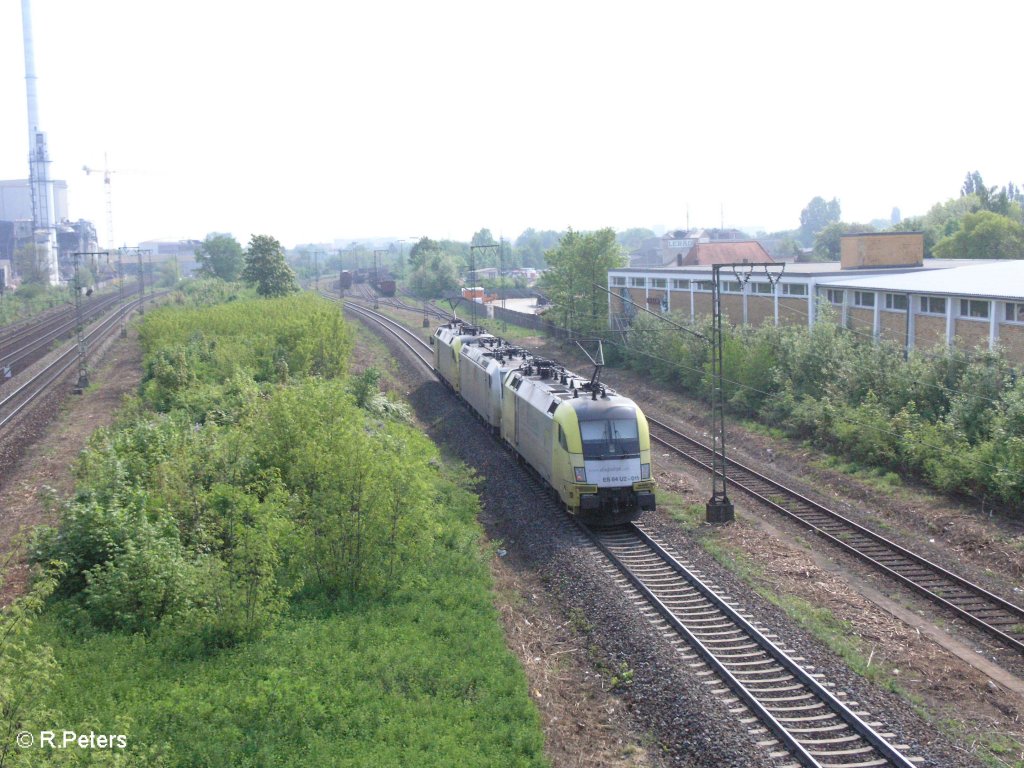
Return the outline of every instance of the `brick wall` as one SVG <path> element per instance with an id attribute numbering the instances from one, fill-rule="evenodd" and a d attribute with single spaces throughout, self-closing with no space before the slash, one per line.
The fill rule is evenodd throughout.
<path id="1" fill-rule="evenodd" d="M 848 327 L 861 333 L 866 333 L 870 335 L 873 331 L 873 319 L 874 315 L 873 310 L 860 308 L 848 307 L 847 312 Z"/>
<path id="2" fill-rule="evenodd" d="M 779 321 L 780 325 L 785 324 L 808 325 L 808 303 L 806 298 L 779 298 Z"/>
<path id="3" fill-rule="evenodd" d="M 883 309 L 880 313 L 880 338 L 893 341 L 902 346 L 906 343 L 907 319 L 907 312 L 899 312 L 887 311 Z"/>
<path id="4" fill-rule="evenodd" d="M 962 349 L 970 351 L 979 346 L 984 349 L 988 349 L 989 335 L 989 322 L 985 320 L 971 320 L 960 318 L 955 321 L 954 335 L 958 338 L 957 346 Z"/>
<path id="5" fill-rule="evenodd" d="M 761 295 L 753 295 L 748 297 L 748 323 L 753 326 L 761 325 L 766 321 L 774 325 L 774 305 L 772 297 Z"/>
<path id="6" fill-rule="evenodd" d="M 1018 363 L 1024 363 L 1024 325 L 1020 325 L 1001 323 L 999 327 L 999 337 L 998 342 L 1000 346 L 1006 354 L 1008 358 Z"/>
<path id="7" fill-rule="evenodd" d="M 915 347 L 924 350 L 937 346 L 945 346 L 946 340 L 946 319 L 942 317 L 922 315 L 916 315 L 914 319 L 915 325 Z"/>

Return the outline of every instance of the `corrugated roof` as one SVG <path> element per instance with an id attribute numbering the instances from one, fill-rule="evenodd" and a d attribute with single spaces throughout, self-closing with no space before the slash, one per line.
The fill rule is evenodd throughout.
<path id="1" fill-rule="evenodd" d="M 976 266 L 980 263 L 999 263 L 997 259 L 984 261 L 965 259 L 925 259 L 921 267 L 892 267 L 862 268 L 855 270 L 842 270 L 839 262 L 806 262 L 800 263 L 784 262 L 784 278 L 805 278 L 828 277 L 834 275 L 835 279 L 854 278 L 862 278 L 871 275 L 913 274 L 938 270 L 943 271 L 962 266 Z M 663 267 L 624 267 L 609 271 L 615 274 L 649 273 L 661 276 L 670 273 L 678 273 L 711 272 L 711 265 L 689 265 L 683 266 L 667 265 Z M 783 262 L 777 260 L 776 265 L 777 269 L 783 269 Z"/>
<path id="2" fill-rule="evenodd" d="M 958 266 L 947 269 L 926 270 L 856 277 L 833 277 L 821 281 L 818 285 L 903 293 L 968 296 L 1017 301 L 1024 300 L 1024 260 L 1005 260 L 967 266 Z"/>

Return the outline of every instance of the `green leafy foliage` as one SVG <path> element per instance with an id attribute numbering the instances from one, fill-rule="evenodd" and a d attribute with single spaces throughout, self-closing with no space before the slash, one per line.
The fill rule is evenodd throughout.
<path id="1" fill-rule="evenodd" d="M 939 258 L 997 259 L 1019 259 L 1024 257 L 1024 227 L 1018 220 L 987 210 L 980 210 L 963 216 L 960 222 L 960 228 L 935 244 L 934 255 Z"/>
<path id="2" fill-rule="evenodd" d="M 623 266 L 626 260 L 621 247 L 617 242 L 614 230 L 606 228 L 595 232 L 583 233 L 570 230 L 561 238 L 557 247 L 545 253 L 549 268 L 541 280 L 542 287 L 547 291 L 560 325 L 578 332 L 599 332 L 607 327 L 608 298 L 600 286 L 605 283 L 608 270 Z"/>
<path id="3" fill-rule="evenodd" d="M 253 235 L 245 253 L 245 264 L 241 274 L 242 280 L 255 285 L 258 295 L 266 297 L 282 297 L 298 290 L 293 271 L 286 261 L 283 247 L 275 238 L 265 235 Z"/>
<path id="4" fill-rule="evenodd" d="M 0 291 L 0 325 L 23 320 L 36 315 L 46 310 L 70 302 L 67 288 L 51 288 L 38 283 L 25 283 L 18 290 L 13 291 L 8 287 Z"/>
<path id="5" fill-rule="evenodd" d="M 972 357 L 958 349 L 932 350 L 925 354 L 914 352 L 906 360 L 899 346 L 858 337 L 835 323 L 827 307 L 822 307 L 822 315 L 811 329 L 793 326 L 723 327 L 723 393 L 730 413 L 754 417 L 863 465 L 917 477 L 940 490 L 980 497 L 988 504 L 1020 510 L 1024 493 L 1024 386 L 1002 355 L 979 351 Z M 638 314 L 623 355 L 627 364 L 702 398 L 711 399 L 709 343 L 695 335 L 681 332 L 666 333 L 660 321 Z M 704 322 L 691 328 L 709 338 L 710 328 Z"/>
<path id="6" fill-rule="evenodd" d="M 22 681 L 0 691 L 16 691 L 29 709 L 9 712 L 12 719 L 70 722 L 126 723 L 132 750 L 112 757 L 124 765 L 290 765 L 373 764 L 543 766 L 543 738 L 522 672 L 507 650 L 491 600 L 489 575 L 476 521 L 478 505 L 461 468 L 448 469 L 427 439 L 402 420 L 402 405 L 383 396 L 373 369 L 352 382 L 343 373 L 348 337 L 319 315 L 322 302 L 297 296 L 151 313 L 143 329 L 147 377 L 142 396 L 127 403 L 114 426 L 96 433 L 77 467 L 77 495 L 62 506 L 56 527 L 38 531 L 30 548 L 36 561 L 62 560 L 67 569 L 40 586 L 32 611 L 53 591 L 53 606 L 28 645 L 0 649 L 0 685 L 13 677 L 15 661 L 38 674 L 31 690 Z M 275 377 L 274 359 L 287 362 L 288 375 Z M 57 680 L 55 658 L 63 660 L 65 679 Z M 336 359 L 320 350 L 339 344 Z"/>
<path id="7" fill-rule="evenodd" d="M 232 282 L 238 279 L 244 266 L 245 260 L 242 248 L 236 239 L 229 234 L 211 233 L 205 239 L 196 249 L 195 254 L 200 276 L 211 278 L 218 278 L 228 282 Z"/>
<path id="8" fill-rule="evenodd" d="M 45 704 L 44 697 L 59 678 L 59 668 L 50 646 L 34 635 L 33 626 L 48 596 L 54 591 L 62 568 L 61 564 L 47 564 L 46 569 L 38 576 L 29 592 L 0 610 L 0 765 L 22 766 L 34 763 L 32 753 L 19 747 L 15 741 L 17 733 L 24 730 L 35 731 L 52 727 L 52 713 Z"/>

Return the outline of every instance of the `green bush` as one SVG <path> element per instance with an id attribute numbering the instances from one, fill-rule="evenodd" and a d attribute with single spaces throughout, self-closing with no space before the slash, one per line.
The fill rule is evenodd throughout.
<path id="1" fill-rule="evenodd" d="M 177 615 L 187 609 L 195 596 L 196 577 L 195 566 L 187 560 L 179 542 L 165 533 L 159 533 L 152 525 L 142 524 L 112 557 L 86 571 L 85 603 L 92 621 L 101 628 L 129 631 L 153 631 L 165 617 Z"/>
<path id="2" fill-rule="evenodd" d="M 1024 438 L 1024 378 L 1014 375 L 1004 356 L 983 351 L 971 355 L 957 348 L 910 352 L 906 360 L 900 345 L 868 338 L 839 326 L 832 308 L 822 305 L 816 324 L 810 329 L 796 325 L 723 326 L 723 393 L 728 414 L 758 419 L 865 465 L 910 473 L 947 492 L 978 495 L 1011 509 L 1021 509 L 1024 497 L 1015 491 L 1022 482 L 1016 469 L 1024 460 L 1019 438 Z M 668 327 L 658 319 L 642 313 L 634 318 L 627 342 L 618 349 L 628 366 L 708 401 L 711 397 L 710 320 L 688 327 L 705 338 Z M 685 318 L 674 317 L 675 322 L 686 325 Z"/>

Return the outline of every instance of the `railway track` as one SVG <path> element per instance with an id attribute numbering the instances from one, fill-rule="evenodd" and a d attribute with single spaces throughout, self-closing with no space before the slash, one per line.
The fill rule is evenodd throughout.
<path id="1" fill-rule="evenodd" d="M 8 425 L 42 395 L 60 380 L 68 370 L 78 363 L 77 343 L 71 343 L 66 346 L 50 363 L 11 391 L 4 394 L 0 400 L 0 430 Z M 111 313 L 86 331 L 85 338 L 86 343 L 91 345 L 101 339 L 119 325 L 122 314 L 127 313 L 139 306 L 141 300 L 136 298 L 129 301 L 118 311 Z M 145 298 L 154 298 L 151 294 Z"/>
<path id="2" fill-rule="evenodd" d="M 815 533 L 825 540 L 872 566 L 880 572 L 990 635 L 1017 652 L 1024 652 L 1024 609 L 909 550 L 904 547 L 730 458 L 727 462 L 729 484 Z M 702 443 L 647 415 L 652 439 L 706 471 L 712 471 L 712 450 Z"/>
<path id="3" fill-rule="evenodd" d="M 404 325 L 380 313 L 351 301 L 344 301 L 344 310 L 357 315 L 381 326 L 390 333 L 395 336 L 396 340 L 408 349 L 428 367 L 432 369 L 432 354 L 430 345 L 423 340 L 421 336 Z M 333 301 L 343 301 L 335 292 L 321 291 L 322 295 Z"/>
<path id="4" fill-rule="evenodd" d="M 573 520 L 648 605 L 648 618 L 659 617 L 664 631 L 688 660 L 706 663 L 721 682 L 715 693 L 728 696 L 735 715 L 749 710 L 750 716 L 738 718 L 775 758 L 791 757 L 797 765 L 818 768 L 893 766 L 909 768 L 916 762 L 902 753 L 909 747 L 889 743 L 893 735 L 877 732 L 878 723 L 867 722 L 865 713 L 855 711 L 856 703 L 843 701 L 844 694 L 836 694 L 771 640 L 693 570 L 676 559 L 638 525 L 631 524 L 602 529 L 588 528 Z"/>
<path id="5" fill-rule="evenodd" d="M 18 326 L 0 337 L 0 371 L 4 371 L 4 376 L 12 376 L 29 366 L 46 354 L 53 342 L 73 335 L 78 324 L 74 305 L 66 307 L 39 320 Z M 83 321 L 88 323 L 117 305 L 120 296 L 116 293 L 91 298 L 83 303 Z"/>
<path id="6" fill-rule="evenodd" d="M 776 759 L 790 759 L 790 765 L 814 768 L 909 768 L 917 763 L 900 752 L 908 747 L 889 743 L 893 735 L 877 732 L 878 723 L 868 722 L 853 702 L 843 702 L 844 695 L 832 695 L 827 686 L 774 643 L 693 570 L 680 563 L 636 524 L 591 530 L 572 517 L 571 521 L 622 578 L 620 586 L 639 595 L 647 604 L 648 618 L 660 619 L 662 632 L 671 633 L 674 643 L 687 661 L 707 665 L 721 682 L 716 692 L 731 698 L 738 719 Z M 384 328 L 431 368 L 430 346 L 418 334 L 396 321 L 353 302 L 345 302 L 345 309 Z M 530 482 L 546 497 L 539 479 L 530 474 Z"/>
<path id="7" fill-rule="evenodd" d="M 989 634 L 1019 652 L 1024 652 L 1024 609 L 898 545 L 875 532 L 733 460 L 727 459 L 727 482 L 762 503 L 802 525 L 836 546 L 866 562 L 886 575 Z M 711 472 L 713 455 L 711 448 L 647 415 L 651 437 L 680 456 Z"/>

